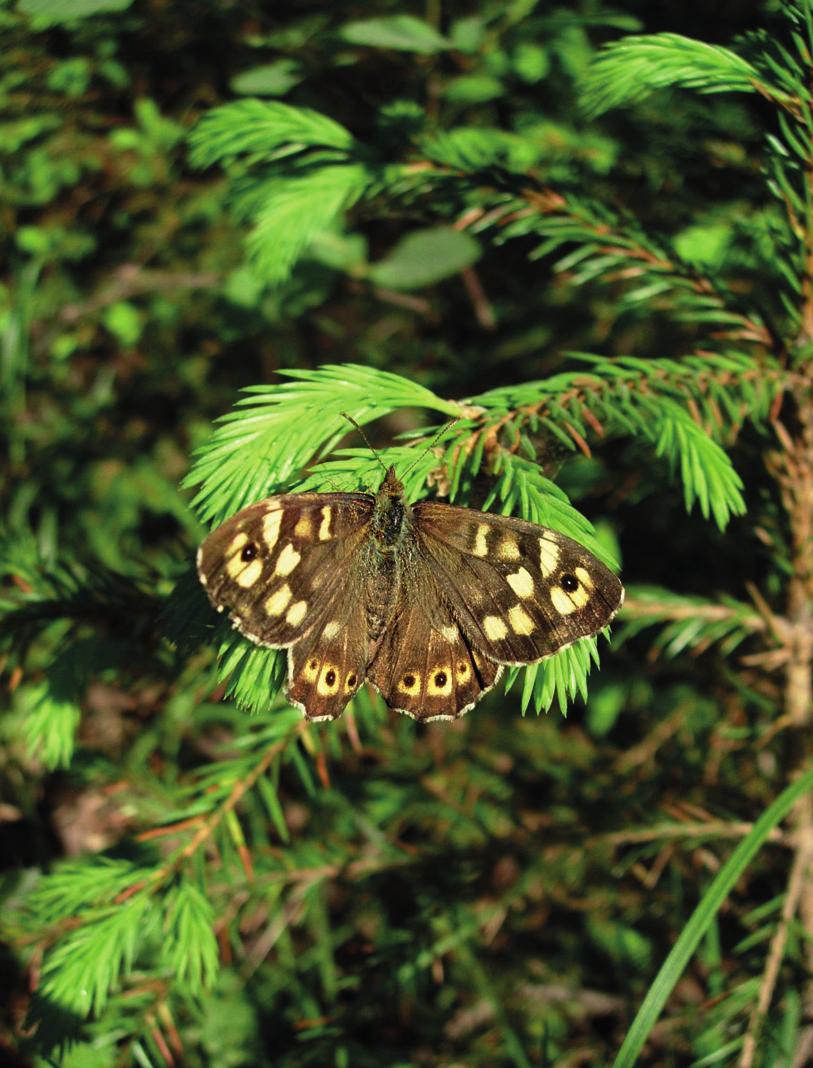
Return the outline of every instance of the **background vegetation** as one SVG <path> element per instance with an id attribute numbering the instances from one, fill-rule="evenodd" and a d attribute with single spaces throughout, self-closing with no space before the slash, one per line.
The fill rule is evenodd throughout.
<path id="1" fill-rule="evenodd" d="M 2 7 L 0 390 L 4 456 L 0 548 L 4 711 L 0 724 L 1 1057 L 22 1065 L 360 1065 L 806 1065 L 813 1055 L 813 819 L 810 760 L 813 569 L 813 269 L 811 69 L 813 18 L 807 0 L 707 6 L 645 2 L 356 4 L 20 0 Z M 408 490 L 519 513 L 568 531 L 620 565 L 630 594 L 609 646 L 587 642 L 494 692 L 464 721 L 421 728 L 363 695 L 338 724 L 309 727 L 280 700 L 276 658 L 217 628 L 190 564 L 208 524 L 281 487 L 376 484 L 376 466 L 340 418 L 343 410 L 365 423 L 387 458 L 411 461 L 410 438 L 458 419 L 411 473 Z"/>

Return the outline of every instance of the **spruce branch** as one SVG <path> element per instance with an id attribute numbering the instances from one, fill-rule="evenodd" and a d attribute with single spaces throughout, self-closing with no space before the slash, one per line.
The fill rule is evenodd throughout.
<path id="1" fill-rule="evenodd" d="M 329 453 L 350 430 L 343 413 L 350 413 L 362 426 L 401 407 L 425 408 L 453 418 L 460 416 L 460 405 L 445 400 L 423 387 L 391 373 L 357 365 L 328 365 L 315 371 L 285 370 L 279 373 L 292 381 L 272 386 L 247 387 L 234 412 L 221 418 L 211 441 L 200 450 L 184 485 L 201 487 L 193 502 L 205 519 L 219 521 L 285 485 L 310 462 Z"/>
<path id="2" fill-rule="evenodd" d="M 343 152 L 351 151 L 355 144 L 353 137 L 344 127 L 322 114 L 307 108 L 296 107 L 277 101 L 265 101 L 251 98 L 232 102 L 210 110 L 202 117 L 190 135 L 191 160 L 194 165 L 204 168 L 245 155 L 253 162 L 259 160 L 275 160 L 283 156 L 315 149 L 332 149 Z"/>
<path id="3" fill-rule="evenodd" d="M 357 367 L 325 367 L 313 372 L 284 372 L 295 380 L 276 387 L 256 387 L 221 424 L 210 443 L 201 450 L 188 482 L 203 485 L 195 500 L 208 517 L 224 518 L 278 488 L 315 489 L 373 487 L 380 481 L 380 462 L 406 472 L 408 499 L 420 499 L 433 478 L 451 499 L 469 504 L 474 483 L 483 466 L 495 484 L 483 507 L 499 502 L 502 511 L 562 531 L 606 559 L 606 554 L 588 522 L 572 506 L 560 489 L 543 476 L 535 460 L 534 436 L 550 434 L 570 448 L 589 452 L 588 437 L 610 433 L 630 434 L 643 439 L 681 475 L 687 510 L 696 504 L 722 528 L 744 509 L 740 480 L 715 437 L 723 438 L 746 419 L 766 422 L 789 375 L 777 364 L 758 369 L 741 354 L 702 354 L 679 361 L 609 360 L 586 357 L 592 373 L 564 373 L 548 380 L 494 390 L 463 402 L 446 401 L 395 375 Z M 431 452 L 401 447 L 382 451 L 379 461 L 361 449 L 347 450 L 296 480 L 295 467 L 328 453 L 345 431 L 344 411 L 363 423 L 404 403 L 458 416 L 441 434 Z M 286 661 L 222 629 L 221 674 L 232 695 L 250 708 L 264 708 L 283 682 Z M 585 694 L 587 675 L 598 654 L 594 639 L 580 643 L 524 671 L 522 707 L 548 708 L 556 698 L 563 709 L 576 694 Z M 738 643 L 742 628 L 717 623 L 718 639 Z M 673 632 L 668 640 L 673 651 L 683 641 L 693 643 L 684 630 L 680 636 Z M 509 687 L 517 679 L 518 671 L 508 675 Z"/>
<path id="4" fill-rule="evenodd" d="M 487 204 L 466 214 L 458 225 L 478 234 L 494 231 L 494 240 L 501 242 L 531 236 L 544 238 L 531 255 L 536 259 L 562 251 L 555 268 L 577 286 L 599 281 L 619 287 L 619 312 L 660 308 L 674 314 L 678 321 L 706 323 L 719 341 L 737 344 L 755 344 L 777 354 L 782 352 L 781 340 L 763 312 L 748 307 L 730 290 L 719 273 L 705 273 L 683 260 L 667 239 L 659 239 L 643 231 L 636 223 L 588 200 L 550 188 L 524 188 L 512 196 L 500 195 L 493 205 Z"/>
<path id="5" fill-rule="evenodd" d="M 681 475 L 687 510 L 697 501 L 704 516 L 712 515 L 722 529 L 732 514 L 742 514 L 744 508 L 740 481 L 722 448 L 714 439 L 734 430 L 747 418 L 759 425 L 768 421 L 774 403 L 794 376 L 774 365 L 758 371 L 744 356 L 707 356 L 674 361 L 646 361 L 626 358 L 608 361 L 587 357 L 598 374 L 561 374 L 549 380 L 489 391 L 471 399 L 486 410 L 478 426 L 473 427 L 463 446 L 477 463 L 485 450 L 493 450 L 505 435 L 510 439 L 509 449 L 515 450 L 523 439 L 548 430 L 573 451 L 592 431 L 602 436 L 610 432 L 642 437 Z"/>
<path id="6" fill-rule="evenodd" d="M 627 641 L 648 628 L 656 627 L 660 629 L 652 648 L 654 654 L 661 653 L 670 659 L 690 651 L 697 655 L 706 652 L 712 645 L 719 644 L 724 655 L 729 656 L 748 638 L 756 634 L 765 634 L 767 627 L 764 618 L 745 603 L 726 597 L 716 604 L 699 597 L 678 596 L 664 589 L 634 587 L 628 591 L 622 625 L 619 634 L 619 641 Z"/>
<path id="7" fill-rule="evenodd" d="M 102 1011 L 121 977 L 131 972 L 137 956 L 147 950 L 158 925 L 165 932 L 159 948 L 163 965 L 192 996 L 198 996 L 214 982 L 219 966 L 213 927 L 214 914 L 205 894 L 193 879 L 189 862 L 223 830 L 233 837 L 247 876 L 251 877 L 250 859 L 234 810 L 296 737 L 308 729 L 297 713 L 279 714 L 258 740 L 256 735 L 244 739 L 248 754 L 217 765 L 192 811 L 205 801 L 204 810 L 144 835 L 144 841 L 193 832 L 189 840 L 175 849 L 156 867 L 137 867 L 129 862 L 100 857 L 64 865 L 43 879 L 32 895 L 30 906 L 32 921 L 36 917 L 38 942 L 48 944 L 39 995 L 80 1016 Z M 263 790 L 266 799 L 272 788 L 266 780 Z"/>
<path id="8" fill-rule="evenodd" d="M 739 310 L 738 301 L 717 275 L 704 274 L 685 262 L 668 242 L 658 241 L 605 208 L 552 189 L 527 187 L 528 143 L 499 131 L 461 130 L 419 138 L 403 160 L 376 161 L 375 153 L 326 116 L 280 103 L 246 100 L 223 106 L 204 116 L 192 136 L 192 159 L 197 165 L 240 162 L 231 184 L 237 216 L 252 223 L 248 249 L 265 277 L 275 284 L 284 280 L 313 240 L 339 223 L 352 204 L 384 196 L 395 201 L 430 195 L 435 187 L 457 189 L 465 196 L 474 185 L 479 189 L 476 207 L 463 213 L 456 228 L 476 233 L 494 229 L 500 242 L 533 234 L 544 239 L 535 252 L 536 257 L 572 245 L 558 266 L 578 285 L 597 279 L 622 285 L 621 311 L 659 303 L 691 322 L 706 321 L 730 341 L 753 342 L 778 351 L 776 337 L 764 316 L 751 309 Z"/>
<path id="9" fill-rule="evenodd" d="M 586 113 L 594 117 L 616 107 L 641 101 L 655 91 L 666 88 L 685 88 L 708 94 L 728 92 L 756 92 L 797 116 L 800 111 L 800 101 L 779 69 L 772 72 L 778 79 L 772 82 L 764 71 L 732 50 L 672 33 L 653 35 L 631 35 L 604 47 L 593 64 L 581 94 Z"/>

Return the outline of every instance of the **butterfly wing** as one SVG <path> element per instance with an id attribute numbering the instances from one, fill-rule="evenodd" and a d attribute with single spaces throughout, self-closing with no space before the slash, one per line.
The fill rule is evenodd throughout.
<path id="1" fill-rule="evenodd" d="M 350 603 L 346 587 L 355 571 L 351 564 L 364 542 L 373 512 L 374 498 L 366 494 L 306 494 L 279 495 L 245 508 L 212 532 L 199 548 L 197 564 L 200 580 L 217 611 L 228 611 L 235 628 L 257 644 L 277 648 L 288 647 L 307 634 L 345 617 Z"/>
<path id="2" fill-rule="evenodd" d="M 431 570 L 420 557 L 416 557 L 409 569 L 408 596 L 402 598 L 396 615 L 385 633 L 368 670 L 368 677 L 379 691 L 389 707 L 422 721 L 457 719 L 464 714 L 498 681 L 502 669 L 475 649 L 454 620 L 446 599 Z"/>
<path id="3" fill-rule="evenodd" d="M 623 603 L 624 589 L 617 577 L 581 544 L 559 533 L 515 518 L 498 516 L 433 502 L 421 502 L 412 507 L 413 520 L 422 551 L 436 569 L 453 614 L 467 640 L 475 648 L 500 664 L 524 664 L 538 661 L 583 638 L 597 633 L 611 621 Z"/>
<path id="4" fill-rule="evenodd" d="M 288 681 L 286 692 L 289 700 L 303 711 L 307 719 L 315 721 L 337 719 L 365 679 L 368 647 L 368 632 L 363 589 L 357 571 L 342 588 L 340 605 L 336 605 L 329 618 L 322 617 L 317 625 L 288 650 Z"/>

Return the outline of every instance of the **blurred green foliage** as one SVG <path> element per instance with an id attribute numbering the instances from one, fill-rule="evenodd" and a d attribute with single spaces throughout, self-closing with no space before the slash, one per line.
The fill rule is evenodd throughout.
<path id="1" fill-rule="evenodd" d="M 4 63 L 0 72 L 0 415 L 3 431 L 0 597 L 4 695 L 0 734 L 1 1056 L 31 1065 L 517 1066 L 634 1063 L 658 1065 L 745 1064 L 748 1036 L 760 1036 L 752 1065 L 793 1064 L 809 1024 L 804 1008 L 810 965 L 803 918 L 783 919 L 793 841 L 781 828 L 789 776 L 809 759 L 809 739 L 791 728 L 783 679 L 788 589 L 801 575 L 792 509 L 776 449 L 792 451 L 808 405 L 804 307 L 810 246 L 808 89 L 811 12 L 803 0 L 691 9 L 682 4 L 486 2 L 261 5 L 107 0 L 25 0 L 0 8 Z M 622 564 L 631 604 L 582 701 L 595 647 L 582 643 L 491 696 L 460 724 L 417 727 L 363 694 L 339 723 L 308 728 L 277 696 L 285 665 L 214 623 L 190 564 L 208 523 L 277 488 L 376 485 L 378 467 L 341 418 L 346 410 L 368 425 L 386 460 L 413 459 L 407 442 L 447 418 L 459 420 L 410 473 L 410 496 L 435 492 L 558 525 Z M 765 1017 L 757 1009 L 777 932 L 785 938 Z M 575 702 L 569 717 L 520 715 Z"/>

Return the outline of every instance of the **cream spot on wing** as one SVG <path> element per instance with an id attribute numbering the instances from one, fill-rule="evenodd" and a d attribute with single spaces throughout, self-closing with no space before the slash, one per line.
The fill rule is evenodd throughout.
<path id="1" fill-rule="evenodd" d="M 569 596 L 573 599 L 576 604 L 577 608 L 581 609 L 589 602 L 590 598 L 589 592 L 583 587 L 579 587 L 578 589 L 570 593 Z"/>
<path id="2" fill-rule="evenodd" d="M 311 517 L 308 513 L 301 515 L 294 528 L 294 535 L 301 539 L 308 540 L 312 537 L 312 526 Z"/>
<path id="3" fill-rule="evenodd" d="M 489 639 L 496 640 L 503 640 L 507 635 L 508 629 L 503 619 L 497 616 L 486 616 L 483 620 L 483 628 L 484 632 Z"/>
<path id="4" fill-rule="evenodd" d="M 301 554 L 295 550 L 292 544 L 288 543 L 281 552 L 276 565 L 275 574 L 281 576 L 288 576 L 296 567 L 301 559 Z"/>
<path id="5" fill-rule="evenodd" d="M 336 620 L 332 620 L 325 624 L 323 632 L 323 638 L 332 639 L 339 633 L 342 628 L 342 626 L 340 622 Z"/>
<path id="6" fill-rule="evenodd" d="M 249 588 L 261 577 L 263 570 L 263 562 L 259 559 L 255 559 L 244 568 L 235 578 L 236 583 L 243 588 Z"/>
<path id="7" fill-rule="evenodd" d="M 319 661 L 315 658 L 310 658 L 306 663 L 302 671 L 302 674 L 307 682 L 312 683 L 315 681 L 319 673 Z"/>
<path id="8" fill-rule="evenodd" d="M 269 551 L 274 547 L 278 539 L 283 513 L 279 508 L 266 513 L 263 522 L 263 537 L 266 545 Z"/>
<path id="9" fill-rule="evenodd" d="M 539 539 L 540 551 L 540 569 L 544 577 L 549 577 L 557 569 L 560 553 L 558 545 L 548 537 L 543 537 Z"/>
<path id="10" fill-rule="evenodd" d="M 501 542 L 498 548 L 497 554 L 498 558 L 505 561 L 520 559 L 520 551 L 519 546 L 516 540 L 512 535 L 507 535 Z"/>
<path id="11" fill-rule="evenodd" d="M 591 590 L 594 588 L 594 583 L 592 578 L 588 571 L 580 566 L 575 568 L 575 575 L 586 589 Z"/>
<path id="12" fill-rule="evenodd" d="M 226 550 L 226 555 L 231 555 L 236 553 L 246 544 L 249 539 L 245 532 L 238 532 L 229 544 Z"/>
<path id="13" fill-rule="evenodd" d="M 328 540 L 330 537 L 330 532 L 332 513 L 332 509 L 328 506 L 326 506 L 321 509 L 322 518 L 318 533 L 319 540 Z"/>
<path id="14" fill-rule="evenodd" d="M 286 621 L 290 626 L 295 627 L 301 623 L 306 613 L 307 607 L 307 601 L 301 600 L 294 603 L 288 610 L 285 617 Z"/>
<path id="15" fill-rule="evenodd" d="M 517 572 L 506 575 L 506 581 L 517 596 L 526 599 L 532 596 L 534 592 L 534 583 L 531 575 L 525 567 L 520 567 Z"/>
<path id="16" fill-rule="evenodd" d="M 246 562 L 241 559 L 240 552 L 241 548 L 250 540 L 245 533 L 241 532 L 234 537 L 226 550 L 226 554 L 229 558 L 226 565 L 226 571 L 232 579 L 236 579 L 239 574 L 245 569 Z"/>
<path id="17" fill-rule="evenodd" d="M 273 616 L 280 616 L 285 610 L 291 601 L 292 593 L 289 584 L 284 584 L 273 594 L 266 599 L 265 604 L 265 610 L 268 615 Z"/>
<path id="18" fill-rule="evenodd" d="M 480 557 L 485 557 L 488 553 L 488 540 L 489 526 L 485 524 L 478 524 L 473 550 L 473 554 Z"/>
<path id="19" fill-rule="evenodd" d="M 580 586 L 575 591 L 565 591 L 561 586 L 553 586 L 550 592 L 551 600 L 557 611 L 564 615 L 568 615 L 584 607 L 590 599 L 589 593 L 584 587 Z"/>
<path id="20" fill-rule="evenodd" d="M 430 696 L 447 696 L 451 694 L 452 688 L 452 676 L 450 667 L 444 665 L 432 669 L 429 675 L 427 691 Z"/>
<path id="21" fill-rule="evenodd" d="M 554 608 L 562 615 L 569 615 L 577 609 L 577 606 L 570 595 L 563 590 L 560 586 L 553 586 L 550 591 L 550 597 Z"/>
<path id="22" fill-rule="evenodd" d="M 339 690 L 340 680 L 339 671 L 337 666 L 326 662 L 322 668 L 317 685 L 317 691 L 320 696 L 331 696 L 336 694 Z"/>
<path id="23" fill-rule="evenodd" d="M 526 636 L 534 632 L 535 626 L 533 619 L 520 604 L 516 604 L 509 610 L 508 615 L 509 622 L 512 629 L 517 635 Z"/>
<path id="24" fill-rule="evenodd" d="M 421 675 L 415 671 L 406 671 L 398 682 L 397 689 L 401 692 L 411 696 L 418 694 L 421 688 Z"/>
<path id="25" fill-rule="evenodd" d="M 458 627 L 455 625 L 445 625 L 440 627 L 440 631 L 443 637 L 450 643 L 455 642 L 458 636 Z"/>

